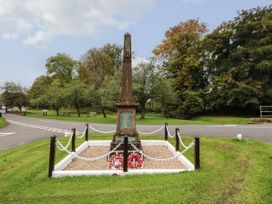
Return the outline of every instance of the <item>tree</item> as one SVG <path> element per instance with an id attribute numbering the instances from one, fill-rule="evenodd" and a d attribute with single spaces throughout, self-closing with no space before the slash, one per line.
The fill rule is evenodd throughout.
<path id="1" fill-rule="evenodd" d="M 203 42 L 203 38 L 207 30 L 206 25 L 194 19 L 192 19 L 185 22 L 182 22 L 175 26 L 170 28 L 165 34 L 165 37 L 161 44 L 156 47 L 153 51 L 153 53 L 162 59 L 165 72 L 168 78 L 173 79 L 172 84 L 173 88 L 177 94 L 177 101 L 172 105 L 173 109 L 178 109 L 176 117 L 180 117 L 189 118 L 202 111 L 202 110 L 191 107 L 189 108 L 200 111 L 189 112 L 186 110 L 190 104 L 186 102 L 188 95 L 197 96 L 193 99 L 197 99 L 197 103 L 191 103 L 191 106 L 199 105 L 198 102 L 202 102 L 202 91 L 206 86 L 208 82 L 205 64 L 205 48 Z M 202 103 L 200 107 L 204 107 Z M 198 100 L 199 96 L 201 100 Z"/>
<path id="2" fill-rule="evenodd" d="M 272 96 L 272 84 L 271 80 L 272 76 L 272 58 L 271 54 L 272 48 L 272 7 L 256 8 L 239 12 L 237 17 L 230 21 L 222 24 L 206 37 L 205 42 L 207 49 L 207 53 L 210 57 L 208 64 L 210 75 L 210 83 L 208 87 L 209 93 L 207 98 L 210 103 L 210 109 L 216 110 L 225 109 L 233 112 L 238 110 L 244 112 L 248 111 L 252 112 L 257 111 L 259 105 L 264 104 L 271 104 Z"/>
<path id="3" fill-rule="evenodd" d="M 74 60 L 68 55 L 64 53 L 59 53 L 55 56 L 52 56 L 47 59 L 46 66 L 47 70 L 47 74 L 52 77 L 59 80 L 62 84 L 67 83 L 69 83 L 73 78 L 74 77 L 76 68 L 78 63 Z"/>
<path id="4" fill-rule="evenodd" d="M 103 114 L 104 118 L 106 118 L 106 110 L 110 110 L 113 111 L 113 107 L 115 107 L 116 101 L 117 103 L 120 99 L 121 91 L 121 78 L 122 74 L 121 71 L 116 71 L 114 75 L 106 77 L 102 85 L 97 91 L 97 97 L 96 103 L 98 107 L 99 107 Z"/>
<path id="5" fill-rule="evenodd" d="M 161 113 L 165 116 L 168 117 L 177 117 L 176 108 L 178 105 L 178 95 L 176 91 L 173 88 L 174 79 L 171 78 L 161 77 L 160 81 L 159 79 L 160 85 L 158 91 L 157 89 L 158 96 L 157 100 L 159 101 Z"/>
<path id="6" fill-rule="evenodd" d="M 142 63 L 138 65 L 138 66 L 134 68 L 133 79 L 133 89 L 135 98 L 138 103 L 139 101 L 141 116 L 142 120 L 145 116 L 145 107 L 147 102 L 153 99 L 155 99 L 158 95 L 158 90 L 160 86 L 160 77 L 158 73 L 158 68 L 156 64 L 155 59 L 151 59 L 146 63 Z"/>
<path id="7" fill-rule="evenodd" d="M 64 88 L 63 88 L 61 83 L 60 80 L 56 79 L 50 85 L 47 91 L 42 97 L 41 99 L 42 99 L 49 102 L 49 106 L 55 110 L 57 115 L 58 116 L 59 116 L 59 112 L 60 108 L 64 106 L 65 105 L 64 96 Z"/>
<path id="8" fill-rule="evenodd" d="M 28 95 L 30 99 L 30 102 L 31 106 L 37 107 L 40 108 L 48 108 L 49 106 L 49 101 L 47 101 L 46 97 L 44 97 L 47 92 L 49 87 L 53 80 L 52 77 L 42 75 L 35 79 L 29 91 L 28 90 Z"/>
<path id="9" fill-rule="evenodd" d="M 120 46 L 113 44 L 107 44 L 101 48 L 95 48 L 91 49 L 84 54 L 81 58 L 78 72 L 79 74 L 79 78 L 86 84 L 90 86 L 94 85 L 96 87 L 94 88 L 99 88 L 103 83 L 103 82 L 107 76 L 110 76 L 114 74 L 116 70 L 120 70 L 122 58 L 122 49 Z"/>
<path id="10" fill-rule="evenodd" d="M 73 80 L 71 83 L 67 84 L 66 85 L 64 90 L 63 99 L 64 100 L 66 105 L 73 106 L 77 111 L 78 117 L 80 117 L 80 108 L 83 106 L 87 105 L 89 99 L 88 98 L 88 90 L 86 89 L 86 85 L 84 85 L 81 81 L 77 79 L 78 80 Z"/>
<path id="11" fill-rule="evenodd" d="M 2 88 L 1 86 L 1 88 L 3 92 L 1 95 L 1 101 L 6 107 L 7 108 L 17 106 L 21 112 L 23 106 L 26 106 L 28 103 L 28 98 L 26 92 L 28 91 L 20 85 L 13 82 L 6 82 Z"/>
<path id="12" fill-rule="evenodd" d="M 50 108 L 50 103 L 49 96 L 47 94 L 48 92 L 47 91 L 41 95 L 38 96 L 40 97 L 32 98 L 30 100 L 30 104 L 32 107 L 39 108 Z"/>

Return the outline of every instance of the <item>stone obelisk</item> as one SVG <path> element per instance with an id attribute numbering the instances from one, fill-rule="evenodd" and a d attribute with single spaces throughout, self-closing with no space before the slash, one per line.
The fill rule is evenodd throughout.
<path id="1" fill-rule="evenodd" d="M 132 55 L 131 50 L 131 36 L 128 32 L 124 36 L 123 62 L 122 75 L 122 81 L 121 98 L 120 102 L 116 104 L 117 108 L 117 128 L 113 140 L 111 144 L 111 150 L 121 141 L 124 136 L 128 136 L 128 140 L 141 149 L 141 145 L 136 128 L 136 109 L 139 105 L 133 100 L 132 91 L 132 66 L 131 59 Z M 120 149 L 124 148 L 121 144 Z"/>

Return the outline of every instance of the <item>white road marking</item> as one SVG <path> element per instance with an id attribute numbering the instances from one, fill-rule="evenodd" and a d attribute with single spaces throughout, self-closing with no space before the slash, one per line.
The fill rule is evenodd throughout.
<path id="1" fill-rule="evenodd" d="M 238 129 L 272 129 L 272 125 L 271 127 L 263 126 L 251 126 L 253 127 L 247 126 L 243 126 L 235 124 L 231 125 L 211 125 L 206 127 L 210 127 L 213 128 L 228 127 L 234 127 Z"/>
<path id="2" fill-rule="evenodd" d="M 74 125 L 76 123 L 68 122 L 61 122 L 61 124 L 63 124 Z"/>
<path id="3" fill-rule="evenodd" d="M 0 133 L 0 138 L 3 137 L 13 134 L 15 134 L 15 132 L 10 132 L 8 133 Z"/>
<path id="4" fill-rule="evenodd" d="M 236 124 L 227 124 L 225 125 L 210 125 L 207 127 L 217 127 L 215 128 L 220 127 L 235 127 L 238 125 Z"/>
<path id="5" fill-rule="evenodd" d="M 54 132 L 64 133 L 64 134 L 68 132 L 70 132 L 70 130 L 61 129 L 57 128 L 53 128 L 44 126 L 29 124 L 30 123 L 24 123 L 16 121 L 10 120 L 8 119 L 7 121 L 13 124 L 16 124 L 17 125 L 29 127 L 43 130 Z"/>
<path id="6" fill-rule="evenodd" d="M 247 127 L 239 126 L 236 128 L 249 129 L 272 129 L 272 127 L 261 127 L 263 126 L 259 127 L 258 126 L 252 127 Z"/>
<path id="7" fill-rule="evenodd" d="M 54 121 L 47 120 L 41 119 L 39 121 L 47 123 L 54 123 Z"/>

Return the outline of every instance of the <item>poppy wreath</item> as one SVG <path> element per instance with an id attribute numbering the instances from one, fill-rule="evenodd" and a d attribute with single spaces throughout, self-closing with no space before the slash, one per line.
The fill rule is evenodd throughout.
<path id="1" fill-rule="evenodd" d="M 131 153 L 128 158 L 128 167 L 134 169 L 142 168 L 143 163 L 143 159 L 141 155 L 137 153 Z"/>
<path id="2" fill-rule="evenodd" d="M 110 169 L 111 168 L 118 169 L 122 169 L 123 167 L 123 163 L 124 159 L 122 154 L 114 154 L 110 157 L 109 162 Z"/>

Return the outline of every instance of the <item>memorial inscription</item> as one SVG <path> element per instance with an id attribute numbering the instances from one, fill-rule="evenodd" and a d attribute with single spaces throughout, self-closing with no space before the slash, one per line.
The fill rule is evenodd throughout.
<path id="1" fill-rule="evenodd" d="M 131 129 L 133 128 L 132 119 L 132 112 L 121 112 L 120 117 L 120 129 Z"/>

